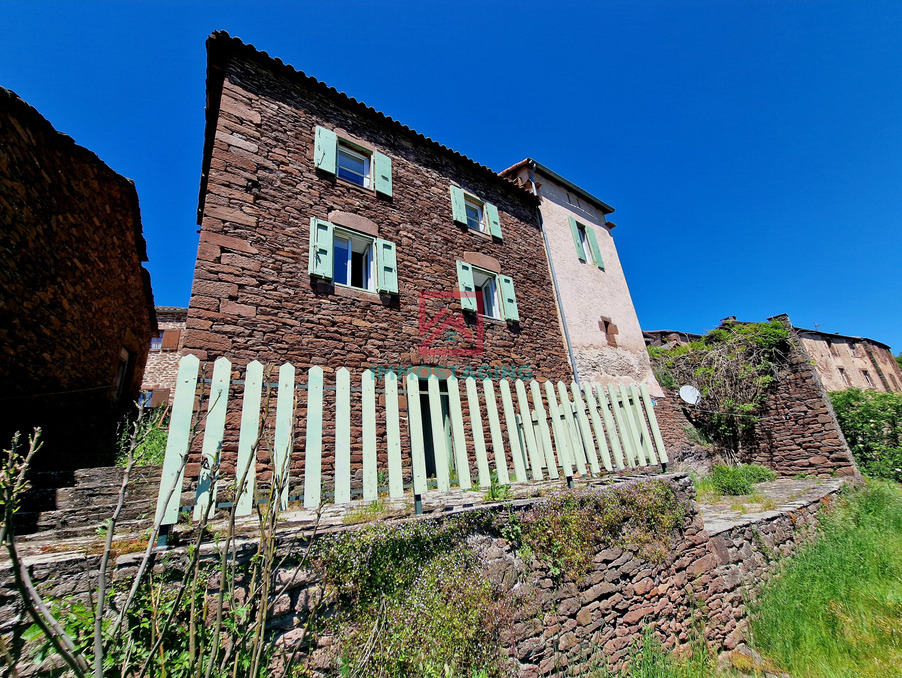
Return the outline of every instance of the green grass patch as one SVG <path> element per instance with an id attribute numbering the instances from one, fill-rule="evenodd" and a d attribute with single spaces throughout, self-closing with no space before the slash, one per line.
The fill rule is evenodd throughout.
<path id="1" fill-rule="evenodd" d="M 902 486 L 882 481 L 869 481 L 864 489 L 850 492 L 823 520 L 823 536 L 792 559 L 781 576 L 766 586 L 755 606 L 753 629 L 757 646 L 797 678 L 884 677 L 898 675 L 902 662 Z"/>
<path id="2" fill-rule="evenodd" d="M 741 464 L 739 465 L 715 465 L 712 469 L 709 479 L 715 490 L 720 494 L 734 496 L 751 494 L 756 483 L 772 480 L 776 478 L 776 473 L 771 470 L 759 465 L 749 464 Z"/>

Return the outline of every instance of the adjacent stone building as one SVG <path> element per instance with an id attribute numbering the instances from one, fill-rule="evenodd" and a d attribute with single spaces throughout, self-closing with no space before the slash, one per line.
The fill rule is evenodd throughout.
<path id="1" fill-rule="evenodd" d="M 155 309 L 158 323 L 158 329 L 151 338 L 148 357 L 141 389 L 147 398 L 146 403 L 153 407 L 171 404 L 176 382 L 178 364 L 183 346 L 188 309 L 180 307 L 157 306 Z"/>
<path id="2" fill-rule="evenodd" d="M 607 384 L 645 382 L 653 394 L 660 395 L 661 390 L 651 370 L 646 347 L 611 231 L 616 225 L 605 218 L 615 209 L 531 158 L 527 158 L 501 173 L 535 193 L 539 199 L 551 275 L 554 281 L 560 320 L 574 365 L 574 369 L 580 379 Z"/>
<path id="3" fill-rule="evenodd" d="M 292 362 L 300 369 L 319 364 L 328 370 L 344 366 L 357 373 L 370 368 L 443 364 L 463 370 L 507 369 L 509 374 L 569 380 L 571 375 L 545 256 L 537 199 L 530 191 L 421 134 L 222 32 L 208 39 L 207 119 L 198 217 L 201 233 L 184 343 L 185 350 L 207 361 L 225 355 L 240 365 L 254 359 L 272 363 Z"/>
<path id="4" fill-rule="evenodd" d="M 829 333 L 813 330 L 794 328 L 812 359 L 825 389 L 829 391 L 836 391 L 852 387 L 890 392 L 902 392 L 902 374 L 889 346 L 874 340 L 860 337 Z"/>
<path id="5" fill-rule="evenodd" d="M 142 265 L 147 258 L 135 185 L 106 166 L 96 155 L 55 130 L 49 122 L 13 92 L 0 88 L 0 352 L 0 389 L 4 402 L 0 412 L 0 435 L 7 445 L 13 431 L 29 432 L 34 426 L 42 426 L 45 445 L 35 463 L 56 469 L 84 467 L 111 462 L 117 423 L 123 410 L 137 396 L 152 332 L 157 330 L 149 275 Z"/>

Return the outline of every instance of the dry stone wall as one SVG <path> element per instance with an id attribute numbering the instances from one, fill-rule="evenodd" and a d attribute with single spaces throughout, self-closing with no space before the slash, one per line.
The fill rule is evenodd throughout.
<path id="1" fill-rule="evenodd" d="M 733 650 L 744 640 L 748 623 L 746 601 L 780 568 L 782 560 L 815 536 L 820 508 L 832 502 L 841 485 L 838 481 L 777 510 L 735 522 L 705 524 L 694 498 L 694 488 L 686 475 L 657 476 L 668 480 L 688 509 L 679 537 L 663 562 L 651 563 L 630 548 L 604 548 L 594 553 L 591 569 L 578 579 L 553 575 L 546 564 L 532 557 L 524 561 L 507 540 L 474 533 L 469 541 L 480 553 L 487 578 L 513 592 L 522 600 L 502 641 L 519 675 L 537 677 L 621 665 L 645 626 L 651 625 L 668 648 L 676 649 L 691 642 L 700 627 L 713 649 Z M 338 611 L 329 607 L 329 595 L 316 572 L 286 566 L 275 574 L 280 586 L 287 586 L 275 602 L 270 625 L 275 643 L 290 648 L 303 637 L 303 627 L 314 608 L 329 617 Z M 98 565 L 96 556 L 49 554 L 30 567 L 41 590 L 54 595 L 86 596 Z M 0 632 L 19 633 L 23 627 L 7 565 L 0 569 Z M 335 672 L 337 638 L 321 632 L 308 658 L 317 675 L 330 675 Z M 118 558 L 115 577 L 123 579 L 134 573 L 139 556 L 132 553 Z M 295 537 L 283 543 L 297 554 L 299 542 Z M 515 511 L 541 499 L 516 502 Z M 22 675 L 34 675 L 24 664 Z"/>

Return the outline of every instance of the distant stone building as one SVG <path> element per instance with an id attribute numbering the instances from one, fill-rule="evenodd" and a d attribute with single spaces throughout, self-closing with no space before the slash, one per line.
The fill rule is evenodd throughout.
<path id="1" fill-rule="evenodd" d="M 836 391 L 852 387 L 890 392 L 902 392 L 902 373 L 888 345 L 871 339 L 798 328 L 794 329 L 814 362 L 821 381 L 827 391 Z"/>
<path id="2" fill-rule="evenodd" d="M 158 329 L 151 338 L 148 357 L 141 389 L 148 397 L 148 404 L 153 407 L 171 404 L 175 386 L 181 350 L 184 344 L 185 330 L 188 308 L 156 306 Z"/>
<path id="3" fill-rule="evenodd" d="M 615 209 L 533 159 L 528 158 L 500 173 L 539 195 L 542 221 L 561 324 L 578 375 L 581 380 L 605 383 L 624 383 L 645 382 L 653 394 L 661 395 L 660 388 L 651 370 L 646 347 L 611 231 L 615 224 L 605 219 Z"/>
<path id="4" fill-rule="evenodd" d="M 149 275 L 142 265 L 147 258 L 135 185 L 105 165 L 96 155 L 55 130 L 49 122 L 13 92 L 0 88 L 0 351 L 4 357 L 0 361 L 0 437 L 6 446 L 13 431 L 29 432 L 34 426 L 42 426 L 45 445 L 35 463 L 56 469 L 87 467 L 112 461 L 117 423 L 139 391 L 151 335 L 157 329 Z"/>
<path id="5" fill-rule="evenodd" d="M 655 330 L 653 331 L 643 331 L 643 336 L 647 346 L 664 346 L 668 344 L 679 345 L 686 344 L 700 339 L 705 335 L 668 330 Z"/>

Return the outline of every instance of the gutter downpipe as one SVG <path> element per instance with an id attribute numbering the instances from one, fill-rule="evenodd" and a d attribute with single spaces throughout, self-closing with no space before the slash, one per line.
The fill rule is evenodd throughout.
<path id="1" fill-rule="evenodd" d="M 546 231 L 544 225 L 541 211 L 539 208 L 538 213 L 539 221 L 551 274 L 558 308 L 560 314 L 567 348 L 571 364 L 575 382 L 580 386 L 580 381 L 577 367 L 570 338 L 555 271 Z M 540 198 L 534 179 L 534 173 L 536 169 L 536 165 L 535 161 L 531 161 L 529 179 L 533 194 Z"/>

